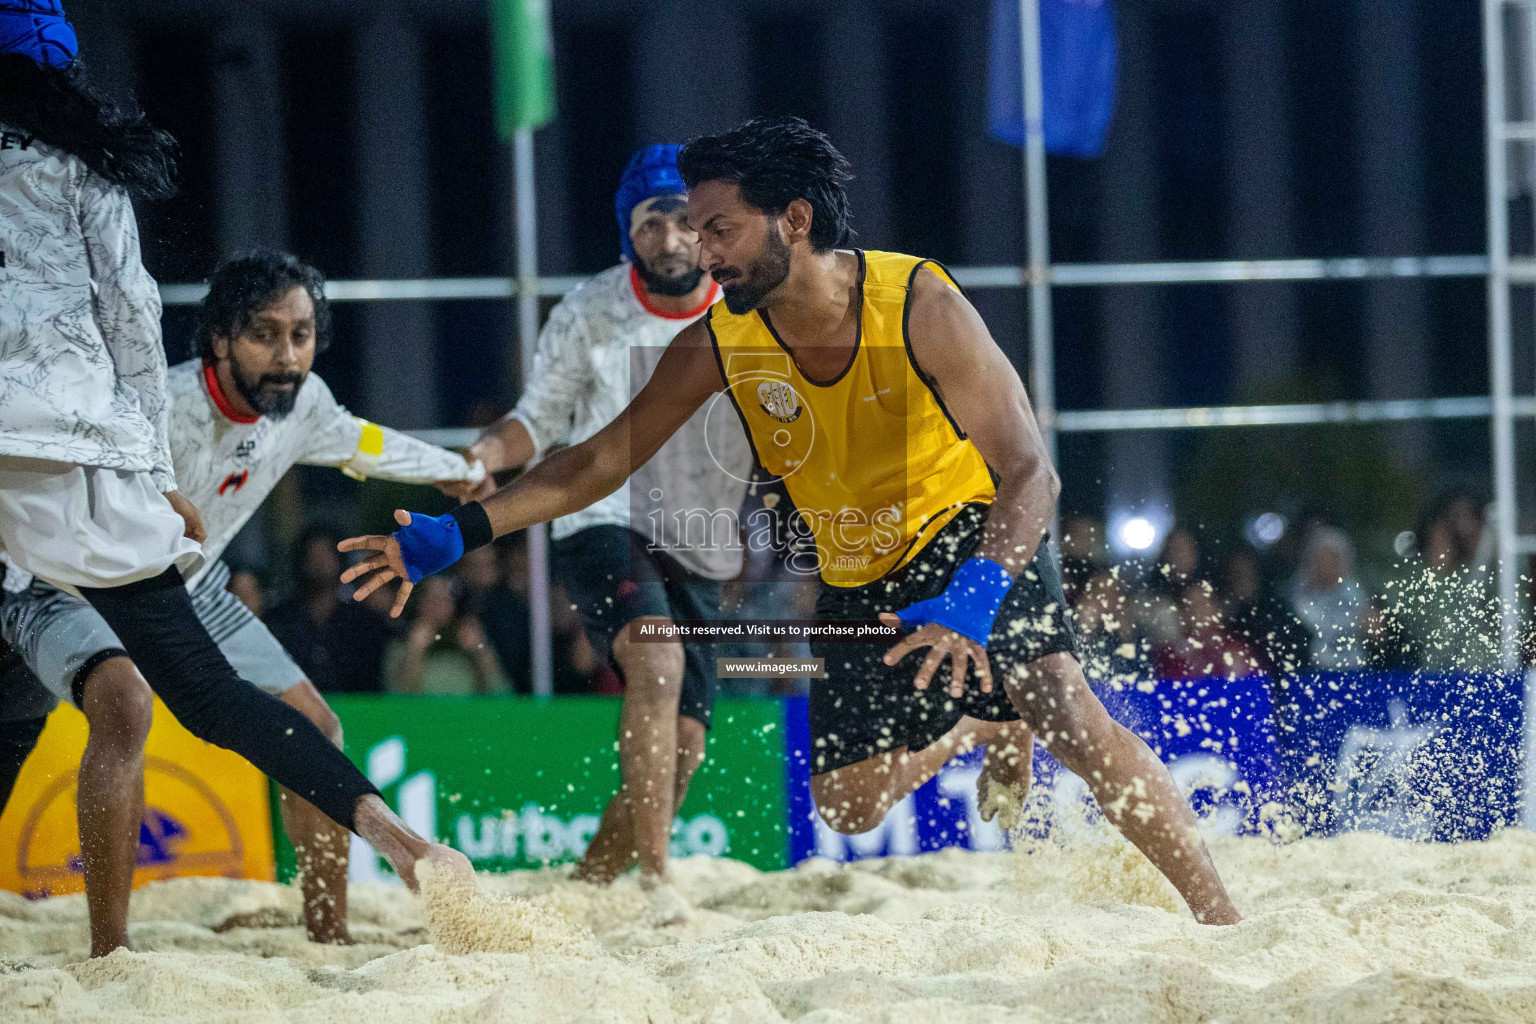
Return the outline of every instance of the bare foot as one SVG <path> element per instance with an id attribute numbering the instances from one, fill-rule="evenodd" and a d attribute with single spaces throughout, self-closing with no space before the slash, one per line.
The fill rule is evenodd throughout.
<path id="1" fill-rule="evenodd" d="M 126 937 L 120 940 L 110 940 L 92 943 L 91 958 L 97 958 L 107 956 L 119 949 L 131 949 Z"/>
<path id="2" fill-rule="evenodd" d="M 469 858 L 459 851 L 440 843 L 432 843 L 421 857 L 409 865 L 409 874 L 396 868 L 410 891 L 420 893 L 420 881 L 417 870 L 421 862 L 430 863 L 441 870 L 442 878 L 470 888 L 477 888 L 475 873 Z"/>
<path id="3" fill-rule="evenodd" d="M 474 870 L 468 858 L 462 853 L 443 844 L 427 841 L 412 830 L 376 795 L 367 795 L 358 800 L 354 817 L 354 826 L 357 833 L 385 858 L 410 891 L 419 892 L 420 886 L 416 874 L 417 861 L 425 860 L 445 870 L 449 876 L 473 887 L 475 883 Z"/>
<path id="4" fill-rule="evenodd" d="M 640 881 L 641 887 L 650 897 L 649 918 L 651 925 L 664 926 L 683 923 L 693 915 L 693 907 L 667 879 L 653 876 L 642 876 Z"/>
<path id="5" fill-rule="evenodd" d="M 1205 925 L 1218 926 L 1234 925 L 1242 922 L 1243 918 L 1232 903 L 1224 896 L 1218 905 L 1201 913 L 1195 913 L 1198 922 Z"/>
<path id="6" fill-rule="evenodd" d="M 978 812 L 983 821 L 994 821 L 1003 832 L 1009 832 L 1018 827 L 1022 820 L 1023 808 L 1032 780 L 1032 760 L 1028 752 L 1021 752 L 1017 746 L 1010 744 L 988 744 L 981 772 L 977 779 Z"/>
<path id="7" fill-rule="evenodd" d="M 433 845 L 409 828 L 388 806 L 380 796 L 370 794 L 359 799 L 354 814 L 354 831 L 381 855 L 412 892 L 419 891 L 414 869 L 416 861 L 428 856 Z"/>
<path id="8" fill-rule="evenodd" d="M 345 922 L 319 921 L 311 921 L 306 923 L 306 935 L 309 941 L 320 944 L 343 945 L 355 945 L 355 940 L 351 937 Z"/>
<path id="9" fill-rule="evenodd" d="M 627 850 L 620 857 L 606 858 L 588 853 L 576 866 L 572 876 L 576 880 L 599 886 L 608 886 L 639 860 L 633 850 Z"/>

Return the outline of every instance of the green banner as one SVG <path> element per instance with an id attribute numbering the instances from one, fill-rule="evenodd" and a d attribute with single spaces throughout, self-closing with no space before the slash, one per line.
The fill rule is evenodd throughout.
<path id="1" fill-rule="evenodd" d="M 466 852 L 480 869 L 496 871 L 547 866 L 577 859 L 590 841 L 602 810 L 618 788 L 617 738 L 619 698 L 571 697 L 542 701 L 526 698 L 367 697 L 338 695 L 328 699 L 342 722 L 348 753 L 407 823 Z M 673 855 L 725 855 L 770 870 L 787 866 L 783 713 L 779 702 L 768 700 L 722 700 L 716 704 L 705 759 L 674 822 Z M 279 877 L 290 878 L 294 854 L 279 824 L 275 827 Z M 363 858 L 353 866 L 352 879 L 364 880 L 388 871 L 378 858 Z"/>

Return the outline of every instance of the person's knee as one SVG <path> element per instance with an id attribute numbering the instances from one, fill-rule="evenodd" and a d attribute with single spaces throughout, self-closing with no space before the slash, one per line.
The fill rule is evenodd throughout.
<path id="1" fill-rule="evenodd" d="M 343 747 L 343 732 L 340 719 L 315 687 L 307 678 L 278 695 L 281 700 L 302 714 L 337 747 Z"/>
<path id="2" fill-rule="evenodd" d="M 334 711 L 326 705 L 307 715 L 320 731 L 338 747 L 344 747 L 344 739 L 341 721 Z"/>
<path id="3" fill-rule="evenodd" d="M 632 698 L 650 702 L 667 702 L 675 704 L 680 695 L 686 661 L 682 645 L 674 642 L 661 643 L 629 643 L 615 649 L 615 658 L 624 677 L 626 699 Z"/>
<path id="4" fill-rule="evenodd" d="M 81 705 L 89 724 L 92 741 L 126 747 L 142 748 L 147 739 L 153 720 L 153 694 L 130 658 L 118 656 L 110 659 L 95 667 L 81 687 Z"/>
<path id="5" fill-rule="evenodd" d="M 835 832 L 845 835 L 858 835 L 876 828 L 883 820 L 885 816 L 884 809 L 863 810 L 848 803 L 834 804 L 824 804 L 818 800 L 816 805 L 818 813 L 825 824 Z"/>
<path id="6" fill-rule="evenodd" d="M 813 801 L 823 822 L 835 832 L 845 835 L 856 835 L 870 831 L 882 822 L 889 808 L 881 798 L 873 801 L 857 798 L 834 777 L 834 772 L 825 776 L 813 776 L 811 782 Z"/>
<path id="7" fill-rule="evenodd" d="M 343 747 L 343 733 L 341 721 L 334 711 L 330 706 L 322 701 L 317 705 L 307 706 L 301 710 L 309 720 L 333 743 L 339 747 Z"/>

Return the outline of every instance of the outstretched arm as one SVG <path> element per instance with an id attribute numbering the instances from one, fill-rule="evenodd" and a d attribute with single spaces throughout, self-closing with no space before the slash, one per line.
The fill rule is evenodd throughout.
<path id="1" fill-rule="evenodd" d="M 582 509 L 613 492 L 636 470 L 643 466 L 710 396 L 724 387 L 705 324 L 695 323 L 675 337 L 645 387 L 614 421 L 584 442 L 551 455 L 480 503 L 472 502 L 436 519 L 397 510 L 396 520 L 405 528 L 395 534 L 351 538 L 338 545 L 341 551 L 366 550 L 375 554 L 343 573 L 342 582 L 363 579 L 355 595 L 359 601 L 394 578 L 403 581 L 391 614 L 399 615 L 415 582 L 454 563 L 466 548 Z"/>
<path id="2" fill-rule="evenodd" d="M 311 374 L 305 384 L 308 401 L 304 403 L 307 443 L 298 460 L 303 464 L 335 467 L 356 479 L 376 478 L 386 480 L 442 486 L 453 480 L 470 485 L 478 484 L 486 475 L 484 467 L 455 453 L 354 416 L 336 401 L 327 384 L 317 374 Z"/>

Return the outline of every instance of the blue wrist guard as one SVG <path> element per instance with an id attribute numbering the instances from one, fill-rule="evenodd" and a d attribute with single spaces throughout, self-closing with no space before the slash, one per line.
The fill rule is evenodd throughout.
<path id="1" fill-rule="evenodd" d="M 436 518 L 412 512 L 411 522 L 395 533 L 409 581 L 414 584 L 426 576 L 437 573 L 457 562 L 467 550 L 482 546 L 493 539 L 489 522 L 483 509 L 477 502 L 471 502 Z"/>
<path id="2" fill-rule="evenodd" d="M 995 619 L 1012 582 L 1012 577 L 1004 567 L 990 558 L 970 558 L 956 570 L 944 592 L 934 598 L 918 602 L 896 612 L 904 626 L 913 627 L 935 622 L 969 638 L 985 648 Z"/>

